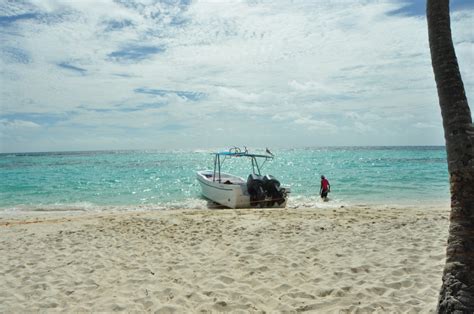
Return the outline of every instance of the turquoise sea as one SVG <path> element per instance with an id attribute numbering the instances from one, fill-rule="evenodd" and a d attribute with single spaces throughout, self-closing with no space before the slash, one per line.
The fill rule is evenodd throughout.
<path id="1" fill-rule="evenodd" d="M 99 210 L 146 210 L 184 208 L 205 208 L 211 205 L 200 196 L 200 188 L 195 177 L 196 170 L 213 169 L 213 156 L 210 151 L 151 151 L 98 151 L 0 154 L 0 211 L 21 211 L 30 210 L 41 211 L 74 210 L 94 211 Z M 424 147 L 335 147 L 274 150 L 275 158 L 264 165 L 262 173 L 274 175 L 282 184 L 292 188 L 288 207 L 325 207 L 369 204 L 384 205 L 431 204 L 436 205 L 449 203 L 449 189 L 445 147 Z M 224 162 L 223 171 L 247 177 L 251 168 L 248 160 L 244 158 L 232 158 Z M 325 175 L 331 184 L 330 202 L 322 203 L 318 196 L 321 173 Z M 264 149 L 251 149 L 255 153 L 263 153 Z"/>

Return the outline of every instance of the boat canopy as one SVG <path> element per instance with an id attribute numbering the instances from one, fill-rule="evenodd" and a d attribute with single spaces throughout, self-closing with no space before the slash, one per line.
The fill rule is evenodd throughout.
<path id="1" fill-rule="evenodd" d="M 227 157 L 247 157 L 251 159 L 252 173 L 256 174 L 261 175 L 260 169 L 262 168 L 266 161 L 274 157 L 270 155 L 248 153 L 247 148 L 245 151 L 241 151 L 239 147 L 233 147 L 228 151 L 212 153 L 215 155 L 214 162 L 213 181 L 221 182 L 221 167 L 223 163 Z M 257 158 L 264 158 L 263 163 L 259 164 L 257 161 Z M 221 156 L 223 157 L 221 161 Z"/>
<path id="2" fill-rule="evenodd" d="M 273 156 L 260 154 L 253 154 L 246 152 L 235 152 L 228 151 L 224 152 L 218 152 L 213 154 L 222 156 L 239 157 L 253 157 L 262 158 L 273 159 Z"/>

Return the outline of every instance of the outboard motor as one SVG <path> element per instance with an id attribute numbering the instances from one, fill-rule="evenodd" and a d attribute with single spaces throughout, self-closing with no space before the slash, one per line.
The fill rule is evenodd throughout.
<path id="1" fill-rule="evenodd" d="M 261 204 L 263 203 L 261 202 L 265 200 L 264 181 L 264 177 L 260 175 L 252 174 L 251 173 L 248 177 L 247 182 L 247 189 L 250 196 L 250 205 L 252 206 L 256 206 Z"/>
<path id="2" fill-rule="evenodd" d="M 285 200 L 285 189 L 280 187 L 280 182 L 274 177 L 270 175 L 267 175 L 263 177 L 263 186 L 266 196 L 270 199 L 268 202 L 268 206 L 271 207 L 273 206 L 275 202 L 279 205 L 281 205 Z"/>

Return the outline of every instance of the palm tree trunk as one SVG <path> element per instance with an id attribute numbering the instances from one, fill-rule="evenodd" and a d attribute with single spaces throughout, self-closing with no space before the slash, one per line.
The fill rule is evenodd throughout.
<path id="1" fill-rule="evenodd" d="M 443 122 L 445 136 L 451 196 L 451 210 L 446 262 L 443 275 L 438 307 L 438 313 L 474 313 L 474 127 L 455 53 L 451 35 L 449 9 L 449 0 L 427 0 L 427 14 L 429 37 L 432 65 L 436 81 Z"/>

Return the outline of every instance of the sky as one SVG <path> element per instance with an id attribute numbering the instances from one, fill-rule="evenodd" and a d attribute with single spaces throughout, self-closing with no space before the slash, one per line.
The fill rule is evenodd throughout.
<path id="1" fill-rule="evenodd" d="M 122 149 L 189 150 L 236 146 L 283 148 L 326 146 L 445 145 L 441 117 L 431 64 L 423 0 L 330 0 L 276 1 L 192 0 L 68 0 L 0 0 L 0 152 L 63 151 Z M 451 24 L 454 43 L 468 100 L 472 104 L 474 93 L 474 0 L 451 0 Z"/>

